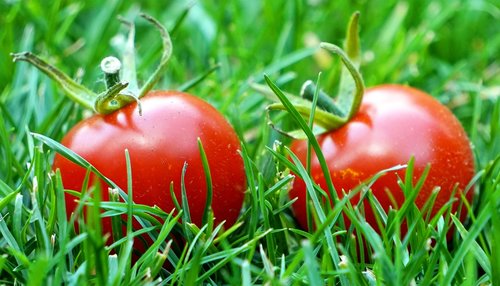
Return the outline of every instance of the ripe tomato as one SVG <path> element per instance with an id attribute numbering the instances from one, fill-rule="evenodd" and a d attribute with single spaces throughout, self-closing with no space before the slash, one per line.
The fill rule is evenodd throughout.
<path id="1" fill-rule="evenodd" d="M 207 188 L 197 138 L 201 140 L 208 160 L 212 178 L 213 192 L 212 206 L 216 224 L 225 221 L 225 227 L 229 227 L 236 221 L 243 203 L 246 180 L 242 159 L 239 153 L 240 145 L 238 137 L 230 125 L 218 111 L 206 102 L 189 94 L 173 91 L 153 91 L 141 99 L 142 115 L 139 115 L 137 103 L 133 103 L 107 115 L 95 115 L 77 124 L 62 140 L 62 144 L 84 158 L 125 191 L 127 190 L 126 162 L 124 150 L 129 149 L 132 172 L 133 202 L 152 206 L 156 205 L 166 212 L 170 212 L 174 208 L 169 189 L 173 181 L 176 197 L 180 203 L 181 197 L 181 175 L 184 162 L 188 164 L 184 180 L 192 221 L 200 227 L 205 206 Z M 54 168 L 60 169 L 65 188 L 80 191 L 86 170 L 59 155 L 55 156 Z M 67 211 L 69 215 L 76 208 L 75 197 L 66 194 Z M 103 224 L 104 231 L 110 233 L 110 222 L 105 220 Z M 108 193 L 103 191 L 103 199 L 108 200 Z"/>
<path id="2" fill-rule="evenodd" d="M 442 206 L 450 200 L 455 187 L 458 186 L 454 197 L 459 198 L 474 175 L 474 165 L 473 156 L 468 138 L 460 123 L 448 109 L 426 93 L 413 88 L 396 85 L 383 85 L 366 90 L 360 110 L 351 121 L 337 130 L 322 134 L 317 138 L 328 165 L 334 186 L 339 197 L 343 197 L 342 191 L 348 192 L 380 171 L 401 164 L 406 164 L 414 155 L 414 183 L 421 176 L 427 164 L 430 164 L 430 170 L 424 185 L 416 199 L 416 204 L 420 209 L 426 202 L 435 186 L 439 186 L 440 190 L 434 203 L 431 215 L 435 214 Z M 397 182 L 397 176 L 404 178 L 405 169 L 388 173 L 377 180 L 372 187 L 373 193 L 385 210 L 403 205 L 404 195 Z M 306 188 L 302 179 L 297 178 L 290 193 L 291 198 L 299 198 L 293 206 L 297 220 L 302 227 L 307 228 L 306 199 Z M 313 153 L 311 165 L 312 178 L 326 191 L 326 182 L 317 158 Z M 307 141 L 294 141 L 290 149 L 306 164 Z M 369 205 L 365 203 L 366 221 L 377 230 L 375 217 Z M 390 191 L 398 206 L 392 204 L 386 190 Z M 472 192 L 468 192 L 466 196 L 470 202 L 472 198 Z M 360 199 L 356 196 L 351 202 L 355 205 Z M 453 212 L 457 211 L 458 201 L 452 207 Z"/>

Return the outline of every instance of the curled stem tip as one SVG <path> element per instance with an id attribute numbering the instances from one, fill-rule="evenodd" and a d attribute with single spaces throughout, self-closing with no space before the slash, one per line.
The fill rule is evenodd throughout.
<path id="1" fill-rule="evenodd" d="M 365 85 L 361 74 L 355 64 L 343 50 L 337 46 L 330 43 L 322 42 L 319 46 L 339 56 L 344 65 L 344 66 L 352 78 L 353 84 L 349 83 L 341 84 L 340 91 L 342 92 L 339 96 L 339 108 L 346 111 L 346 120 L 351 119 L 359 110 L 364 93 Z"/>
<path id="2" fill-rule="evenodd" d="M 151 76 L 140 90 L 138 97 L 139 99 L 149 92 L 156 82 L 158 82 L 163 71 L 166 67 L 169 60 L 172 54 L 173 49 L 171 39 L 169 34 L 167 30 L 159 21 L 147 14 L 142 13 L 139 15 L 145 19 L 156 27 L 160 33 L 162 40 L 163 50 L 159 65 L 158 66 Z"/>
<path id="3" fill-rule="evenodd" d="M 356 10 L 353 14 L 350 19 L 347 30 L 347 34 L 346 41 L 344 46 L 347 54 L 357 67 L 359 66 L 360 49 L 359 36 L 358 37 L 359 29 L 359 22 L 360 12 Z"/>

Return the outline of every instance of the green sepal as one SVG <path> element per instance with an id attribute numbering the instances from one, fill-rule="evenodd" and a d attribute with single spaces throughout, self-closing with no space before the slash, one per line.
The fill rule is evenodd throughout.
<path id="1" fill-rule="evenodd" d="M 339 55 L 347 70 L 352 77 L 354 84 L 354 90 L 350 93 L 341 95 L 350 98 L 346 100 L 351 104 L 346 108 L 340 106 L 332 100 L 331 103 L 334 112 L 329 112 L 326 108 L 319 105 L 315 111 L 314 122 L 327 131 L 338 129 L 345 124 L 356 114 L 360 107 L 364 91 L 364 85 L 363 80 L 358 70 L 350 60 L 344 51 L 332 44 L 326 43 L 321 43 L 321 47 Z M 286 96 L 296 110 L 304 117 L 309 117 L 313 109 L 313 102 L 304 98 L 289 94 L 285 95 L 285 94 L 274 89 L 272 85 L 268 85 L 281 102 L 277 103 L 274 103 L 267 106 L 267 111 L 280 110 L 288 110 L 283 103 L 283 99 L 282 96 Z M 295 138 L 297 137 L 297 133 L 291 132 L 284 132 L 288 135 Z M 316 88 L 308 88 L 309 91 L 315 91 Z"/>
<path id="2" fill-rule="evenodd" d="M 123 60 L 126 70 L 122 73 L 127 81 L 120 81 L 119 78 L 120 67 L 110 73 L 105 72 L 107 86 L 105 91 L 99 94 L 92 91 L 72 79 L 67 75 L 55 67 L 30 52 L 12 53 L 13 61 L 25 61 L 33 65 L 58 83 L 64 91 L 72 100 L 86 108 L 102 114 L 109 114 L 133 102 L 138 102 L 139 106 L 139 113 L 141 113 L 141 108 L 139 99 L 148 93 L 158 81 L 167 65 L 172 53 L 172 43 L 168 32 L 159 21 L 146 14 L 140 15 L 159 30 L 161 37 L 163 46 L 163 50 L 160 61 L 156 69 L 141 88 L 138 87 L 135 69 L 135 49 L 134 44 L 135 28 L 133 24 L 122 20 L 130 29 L 124 54 Z"/>
<path id="3" fill-rule="evenodd" d="M 314 122 L 318 125 L 327 130 L 335 129 L 341 126 L 345 123 L 345 119 L 341 117 L 328 112 L 321 109 L 316 109 L 315 114 Z M 295 109 L 302 115 L 307 118 L 311 114 L 312 102 L 302 98 L 295 96 L 289 99 L 292 103 Z M 268 111 L 281 110 L 288 110 L 282 103 L 275 103 L 267 106 L 266 108 Z"/>
<path id="4" fill-rule="evenodd" d="M 337 103 L 340 109 L 345 110 L 349 110 L 348 116 L 350 120 L 357 112 L 361 103 L 362 95 L 360 97 L 352 96 L 346 96 L 359 91 L 360 86 L 356 81 L 356 79 L 353 75 L 352 71 L 348 70 L 351 68 L 359 69 L 360 63 L 360 56 L 361 52 L 360 48 L 358 26 L 360 12 L 355 12 L 351 17 L 348 25 L 346 41 L 345 40 L 344 47 L 345 53 L 352 67 L 349 67 L 347 64 L 342 67 L 339 90 L 339 96 L 337 96 Z M 323 45 L 322 47 L 329 50 L 329 47 Z"/>
<path id="5" fill-rule="evenodd" d="M 43 72 L 52 79 L 57 82 L 69 97 L 74 101 L 89 109 L 93 109 L 95 99 L 98 95 L 94 92 L 88 89 L 84 86 L 76 82 L 63 72 L 55 67 L 49 64 L 36 55 L 30 52 L 22 52 L 20 53 L 11 53 L 14 62 L 20 61 L 24 61 L 29 63 L 33 65 Z"/>
<path id="6" fill-rule="evenodd" d="M 260 85 L 250 84 L 253 89 L 261 93 L 271 100 L 278 98 L 279 102 L 268 105 L 267 108 L 269 118 L 269 112 L 275 110 L 282 110 L 291 111 L 285 106 L 283 96 L 285 96 L 291 102 L 294 109 L 301 115 L 306 118 L 314 114 L 314 123 L 324 129 L 323 130 L 314 128 L 314 134 L 318 134 L 338 129 L 348 122 L 356 115 L 360 108 L 365 89 L 363 79 L 358 69 L 360 64 L 360 49 L 358 32 L 359 12 L 355 12 L 352 16 L 348 25 L 347 32 L 347 37 L 345 45 L 345 51 L 333 44 L 324 42 L 320 43 L 320 47 L 329 51 L 339 56 L 343 65 L 340 82 L 339 93 L 335 100 L 323 91 L 319 90 L 315 83 L 308 81 L 303 85 L 300 95 L 301 97 L 275 90 L 268 82 L 268 87 L 264 87 Z M 294 138 L 305 138 L 301 131 L 285 131 L 276 129 L 274 123 L 269 119 L 271 125 L 279 132 Z"/>

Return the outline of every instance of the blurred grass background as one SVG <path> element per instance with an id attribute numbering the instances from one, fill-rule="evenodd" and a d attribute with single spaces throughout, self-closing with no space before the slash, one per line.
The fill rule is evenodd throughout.
<path id="1" fill-rule="evenodd" d="M 0 61 L 3 67 L 0 71 L 0 103 L 9 126 L 18 130 L 18 141 L 24 138 L 25 127 L 34 132 L 49 131 L 48 135 L 57 139 L 82 116 L 79 112 L 67 112 L 67 118 L 59 117 L 58 130 L 47 118 L 56 106 L 69 108 L 70 102 L 60 100 L 63 95 L 49 79 L 24 63 L 14 64 L 8 53 L 28 50 L 38 54 L 95 90 L 103 90 L 104 86 L 99 68 L 100 59 L 108 55 L 120 55 L 127 30 L 117 19 L 119 15 L 130 21 L 136 20 L 137 30 L 136 43 L 138 51 L 139 77 L 145 80 L 155 67 L 161 46 L 157 32 L 136 16 L 140 10 L 159 19 L 173 33 L 174 53 L 168 70 L 156 89 L 174 89 L 217 64 L 221 65 L 216 73 L 189 91 L 212 103 L 228 117 L 244 140 L 252 143 L 266 127 L 262 112 L 267 100 L 247 87 L 248 80 L 262 81 L 264 73 L 268 73 L 286 91 L 297 93 L 304 80 L 316 78 L 317 72 L 325 72 L 322 88 L 333 93 L 338 83 L 339 62 L 326 53 L 313 57 L 310 47 L 323 40 L 340 46 L 345 36 L 346 22 L 355 10 L 361 11 L 360 32 L 363 53 L 362 72 L 368 87 L 384 83 L 403 83 L 423 89 L 450 107 L 465 126 L 475 144 L 486 152 L 478 152 L 478 160 L 484 164 L 499 150 L 498 145 L 488 141 L 491 136 L 488 124 L 492 119 L 490 115 L 499 97 L 500 76 L 499 69 L 500 39 L 498 25 L 500 14 L 499 2 L 494 0 L 398 1 L 325 1 L 318 0 L 300 1 L 117 1 L 12 1 L 1 0 L 0 5 Z M 15 161 L 23 161 L 19 154 Z"/>
<path id="2" fill-rule="evenodd" d="M 189 8 L 186 16 L 174 32 L 174 55 L 170 68 L 157 88 L 173 88 L 203 72 L 216 62 L 221 65 L 216 76 L 192 91 L 222 107 L 242 102 L 243 86 L 248 79 L 262 80 L 262 71 L 274 63 L 283 65 L 276 73 L 294 72 L 295 79 L 290 81 L 284 88 L 295 92 L 305 79 L 315 78 L 318 71 L 328 72 L 332 67 L 328 58 L 318 63 L 308 57 L 292 65 L 286 65 L 281 59 L 304 48 L 315 38 L 340 45 L 345 35 L 345 27 L 349 17 L 356 10 L 361 11 L 361 36 L 364 53 L 362 71 L 368 86 L 391 82 L 408 84 L 421 88 L 457 108 L 465 104 L 464 93 L 477 92 L 480 88 L 486 97 L 498 97 L 499 71 L 497 58 L 500 50 L 498 27 L 500 9 L 497 1 L 325 1 L 318 0 L 302 1 L 105 1 L 4 1 L 0 2 L 0 42 L 0 57 L 3 67 L 0 71 L 0 87 L 3 103 L 19 92 L 19 80 L 25 79 L 16 75 L 24 64 L 14 65 L 8 53 L 23 50 L 30 50 L 39 54 L 71 74 L 76 75 L 79 68 L 84 70 L 83 82 L 96 89 L 103 88 L 98 63 L 107 54 L 119 54 L 120 46 L 126 31 L 117 19 L 118 14 L 132 21 L 140 10 L 160 19 L 170 30 Z M 155 66 L 160 46 L 157 33 L 144 22 L 139 20 L 137 37 L 139 72 L 145 78 Z M 336 71 L 332 70 L 324 88 L 331 91 L 336 85 Z M 466 119 L 471 113 L 465 110 L 462 117 Z"/>
<path id="3" fill-rule="evenodd" d="M 31 50 L 95 90 L 104 90 L 103 77 L 99 68 L 100 59 L 109 55 L 120 55 L 127 30 L 117 19 L 119 15 L 137 24 L 136 42 L 139 78 L 145 79 L 154 70 L 161 51 L 161 43 L 157 31 L 136 16 L 142 11 L 160 20 L 172 33 L 174 53 L 168 69 L 156 89 L 174 89 L 204 73 L 216 64 L 220 65 L 216 72 L 188 91 L 207 100 L 224 113 L 234 126 L 247 147 L 249 155 L 265 173 L 274 174 L 273 166 L 267 163 L 270 157 L 263 147 L 271 144 L 278 135 L 271 132 L 263 115 L 267 100 L 249 88 L 248 81 L 262 82 L 264 73 L 269 74 L 285 91 L 297 93 L 305 80 L 316 78 L 318 72 L 323 71 L 322 88 L 333 94 L 338 83 L 339 61 L 327 53 L 316 53 L 312 47 L 321 41 L 342 45 L 348 20 L 354 11 L 361 11 L 360 34 L 363 53 L 361 70 L 368 87 L 388 82 L 406 84 L 425 90 L 452 109 L 464 126 L 472 141 L 477 161 L 477 170 L 484 170 L 500 153 L 500 65 L 498 59 L 500 52 L 500 3 L 495 0 L 352 1 L 288 0 L 157 1 L 153 0 L 140 1 L 96 0 L 84 1 L 0 0 L 0 144 L 0 181 L 13 188 L 20 185 L 31 157 L 33 143 L 29 131 L 40 133 L 59 140 L 71 126 L 88 114 L 64 97 L 60 89 L 47 77 L 25 63 L 13 63 L 9 53 Z"/>

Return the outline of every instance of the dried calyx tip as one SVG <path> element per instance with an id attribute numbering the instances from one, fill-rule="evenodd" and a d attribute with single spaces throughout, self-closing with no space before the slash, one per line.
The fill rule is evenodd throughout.
<path id="1" fill-rule="evenodd" d="M 121 63 L 119 59 L 115 57 L 111 56 L 108 56 L 101 61 L 101 68 L 104 73 L 113 74 L 117 73 L 121 68 Z"/>

